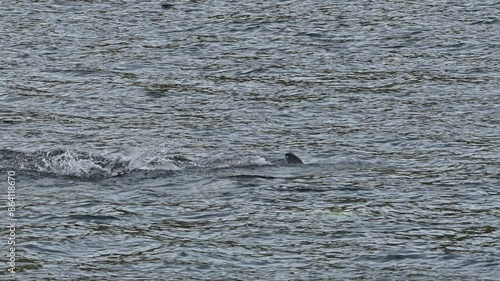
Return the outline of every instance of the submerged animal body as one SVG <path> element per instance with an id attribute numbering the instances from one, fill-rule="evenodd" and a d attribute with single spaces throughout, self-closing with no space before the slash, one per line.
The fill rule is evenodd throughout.
<path id="1" fill-rule="evenodd" d="M 303 164 L 302 160 L 298 157 L 292 153 L 286 153 L 285 155 L 287 162 L 287 163 L 292 164 Z"/>

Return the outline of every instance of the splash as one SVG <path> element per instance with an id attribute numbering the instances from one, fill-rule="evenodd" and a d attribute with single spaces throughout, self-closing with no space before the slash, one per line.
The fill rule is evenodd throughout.
<path id="1" fill-rule="evenodd" d="M 26 152 L 6 150 L 0 150 L 0 168 L 5 169 L 14 169 L 68 176 L 87 177 L 96 177 L 115 176 L 128 172 L 128 163 L 120 159 L 86 152 L 57 149 L 50 151 L 40 151 Z"/>
<path id="2" fill-rule="evenodd" d="M 258 156 L 251 156 L 234 159 L 219 157 L 212 159 L 199 159 L 193 160 L 189 158 L 177 155 L 178 156 L 170 156 L 167 151 L 155 149 L 136 149 L 128 153 L 115 154 L 103 152 L 90 152 L 65 149 L 56 149 L 48 151 L 32 151 L 28 152 L 8 150 L 0 150 L 0 169 L 12 169 L 37 172 L 63 176 L 72 176 L 86 178 L 98 178 L 119 176 L 131 173 L 135 171 L 175 171 L 198 167 L 204 169 L 214 169 L 251 166 L 270 165 L 265 158 Z"/>

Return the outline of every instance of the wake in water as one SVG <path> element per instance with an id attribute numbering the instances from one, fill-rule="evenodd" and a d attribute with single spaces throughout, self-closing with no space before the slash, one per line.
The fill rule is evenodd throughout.
<path id="1" fill-rule="evenodd" d="M 220 158 L 205 160 L 194 160 L 181 156 L 167 156 L 160 152 L 152 150 L 144 151 L 137 151 L 128 156 L 96 153 L 59 149 L 48 151 L 41 151 L 27 152 L 8 150 L 0 150 L 0 170 L 20 170 L 66 176 L 73 176 L 87 178 L 95 178 L 119 176 L 130 173 L 134 171 L 149 171 L 153 170 L 170 171 L 183 170 L 189 168 L 199 167 L 206 168 L 223 168 L 270 164 L 264 158 L 256 156 L 239 159 L 224 159 Z"/>
<path id="2" fill-rule="evenodd" d="M 72 151 L 60 149 L 49 151 L 44 151 L 26 152 L 6 150 L 0 150 L 0 169 L 13 169 L 61 175 L 84 177 L 114 176 L 126 173 L 128 169 L 129 162 L 85 152 Z"/>

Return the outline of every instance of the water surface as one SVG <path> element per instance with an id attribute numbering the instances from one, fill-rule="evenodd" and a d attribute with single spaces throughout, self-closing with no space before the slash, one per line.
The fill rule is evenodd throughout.
<path id="1" fill-rule="evenodd" d="M 500 125 L 500 4 L 496 1 L 333 1 L 311 0 L 303 1 L 168 1 L 3 1 L 0 13 L 0 167 L 6 195 L 7 171 L 15 171 L 17 199 L 16 276 L 19 280 L 300 280 L 499 280 L 500 267 L 500 195 L 499 191 Z M 283 154 L 294 151 L 306 164 L 287 165 Z M 8 247 L 4 245 L 1 251 L 5 272 Z M 2 227 L 0 235 L 6 239 L 10 231 Z"/>

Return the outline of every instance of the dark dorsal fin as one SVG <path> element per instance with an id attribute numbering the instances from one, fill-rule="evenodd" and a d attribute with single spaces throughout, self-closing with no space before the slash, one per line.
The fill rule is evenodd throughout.
<path id="1" fill-rule="evenodd" d="M 303 164 L 302 160 L 298 157 L 292 153 L 286 153 L 285 155 L 286 159 L 289 164 Z"/>

